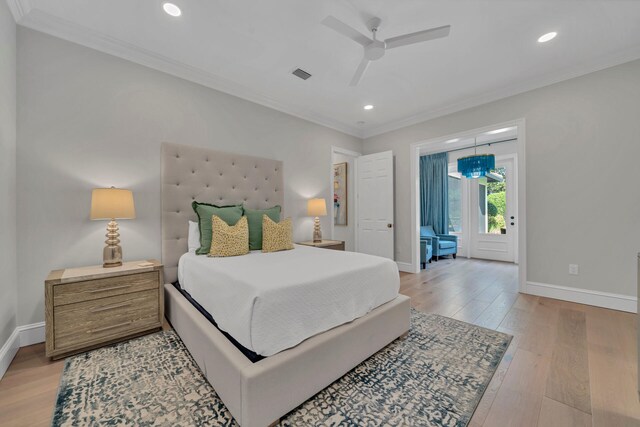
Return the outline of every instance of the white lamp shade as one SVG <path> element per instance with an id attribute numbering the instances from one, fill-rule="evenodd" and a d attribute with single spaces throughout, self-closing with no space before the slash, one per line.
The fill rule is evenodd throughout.
<path id="1" fill-rule="evenodd" d="M 90 218 L 93 220 L 116 219 L 131 219 L 135 218 L 135 211 L 133 195 L 131 190 L 113 188 L 101 188 L 93 189 L 92 194 Z"/>
<path id="2" fill-rule="evenodd" d="M 314 216 L 312 217 L 322 216 L 327 216 L 326 202 L 324 198 L 315 198 L 308 200 L 307 211 L 308 216 Z"/>

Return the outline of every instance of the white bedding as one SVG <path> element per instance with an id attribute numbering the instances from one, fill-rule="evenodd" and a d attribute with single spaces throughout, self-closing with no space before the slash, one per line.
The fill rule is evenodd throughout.
<path id="1" fill-rule="evenodd" d="M 181 286 L 204 308 L 214 317 L 220 329 L 230 334 L 242 345 L 260 355 L 269 356 L 296 345 L 307 338 L 363 316 L 373 309 L 395 298 L 399 290 L 399 275 L 396 263 L 385 258 L 350 252 L 337 251 L 296 245 L 294 250 L 271 253 L 252 252 L 248 255 L 224 258 L 213 258 L 188 252 L 179 259 L 178 276 Z"/>

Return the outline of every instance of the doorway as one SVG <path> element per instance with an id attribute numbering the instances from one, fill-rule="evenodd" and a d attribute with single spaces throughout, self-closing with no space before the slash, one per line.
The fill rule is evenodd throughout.
<path id="1" fill-rule="evenodd" d="M 333 203 L 328 203 L 328 213 L 331 219 L 330 239 L 345 241 L 345 250 L 364 253 L 394 259 L 394 169 L 393 152 L 389 151 L 365 155 L 338 147 L 333 146 L 331 150 L 332 165 L 330 175 L 330 187 L 333 191 Z"/>
<path id="2" fill-rule="evenodd" d="M 518 282 L 521 292 L 525 284 L 526 261 L 525 174 L 525 144 L 524 119 L 498 124 L 413 144 L 411 148 L 411 189 L 412 257 L 411 272 L 420 272 L 420 201 L 419 156 L 448 152 L 448 234 L 457 235 L 457 254 L 462 257 L 508 262 L 519 264 Z M 495 173 L 479 179 L 466 179 L 457 172 L 457 159 L 474 153 L 494 153 L 496 161 Z"/>
<path id="3" fill-rule="evenodd" d="M 328 212 L 330 219 L 330 238 L 336 240 L 345 241 L 345 250 L 350 251 L 356 251 L 356 197 L 357 193 L 356 182 L 356 160 L 362 155 L 360 153 L 339 147 L 331 146 L 331 153 L 330 184 L 332 198 L 328 202 Z M 342 176 L 339 183 L 336 182 L 336 167 L 338 167 Z M 335 188 L 338 186 L 342 187 L 339 189 Z"/>

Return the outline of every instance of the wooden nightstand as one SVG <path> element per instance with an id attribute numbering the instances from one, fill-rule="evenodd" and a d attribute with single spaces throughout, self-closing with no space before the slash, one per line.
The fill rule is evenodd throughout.
<path id="1" fill-rule="evenodd" d="M 298 242 L 297 244 L 316 247 L 321 248 L 345 251 L 345 241 L 329 240 L 323 240 L 320 242 L 306 241 L 302 242 Z"/>
<path id="2" fill-rule="evenodd" d="M 55 359 L 161 329 L 164 315 L 163 269 L 161 263 L 157 260 L 124 262 L 120 267 L 106 268 L 95 266 L 51 271 L 45 282 L 46 355 Z M 145 262 L 153 263 L 149 266 L 139 266 Z"/>

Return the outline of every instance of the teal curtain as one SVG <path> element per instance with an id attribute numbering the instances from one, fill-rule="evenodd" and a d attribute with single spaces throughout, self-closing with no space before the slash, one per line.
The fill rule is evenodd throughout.
<path id="1" fill-rule="evenodd" d="M 421 217 L 420 215 L 421 226 L 431 225 L 437 234 L 448 234 L 448 153 L 436 153 L 436 154 L 420 157 L 420 197 Z"/>

